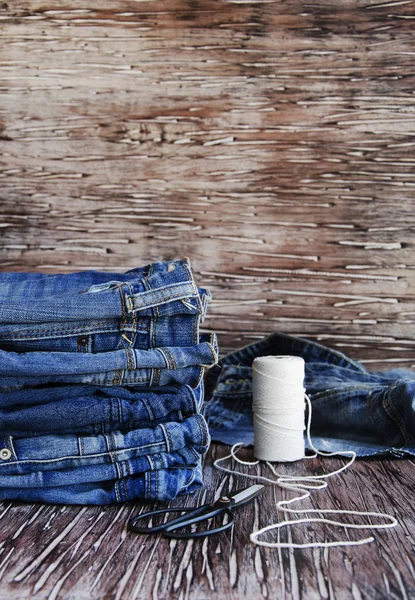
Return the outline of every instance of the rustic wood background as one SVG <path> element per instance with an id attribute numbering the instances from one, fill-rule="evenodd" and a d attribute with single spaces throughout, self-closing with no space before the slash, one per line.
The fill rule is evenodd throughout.
<path id="1" fill-rule="evenodd" d="M 26 1 L 0 2 L 0 269 L 67 272 L 83 269 L 124 270 L 156 260 L 190 256 L 198 282 L 210 286 L 214 297 L 205 329 L 217 331 L 223 352 L 278 330 L 316 339 L 364 361 L 368 368 L 415 365 L 414 237 L 414 19 L 414 1 L 323 0 L 313 3 L 284 0 L 98 0 Z M 278 597 L 281 593 L 281 574 L 275 552 L 262 551 L 246 542 L 254 522 L 263 525 L 273 519 L 272 501 L 277 492 L 268 488 L 261 510 L 246 507 L 234 535 L 185 545 L 127 535 L 124 524 L 132 506 L 69 508 L 4 503 L 0 523 L 0 574 L 3 584 L 2 598 L 205 598 Z M 411 551 L 415 533 L 411 517 L 414 476 L 413 462 L 375 462 L 357 464 L 318 505 L 351 502 L 359 508 L 394 510 L 401 522 L 400 529 L 379 536 L 376 544 L 362 549 L 294 552 L 283 554 L 287 594 L 294 598 L 415 598 L 414 567 Z M 226 449 L 216 446 L 206 461 L 207 497 L 217 485 L 225 491 L 237 483 L 211 471 L 212 457 Z"/>

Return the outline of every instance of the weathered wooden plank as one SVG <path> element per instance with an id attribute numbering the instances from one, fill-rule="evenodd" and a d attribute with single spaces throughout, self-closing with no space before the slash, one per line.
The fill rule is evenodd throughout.
<path id="1" fill-rule="evenodd" d="M 71 271 L 82 268 L 125 269 L 147 261 L 190 255 L 200 281 L 207 278 L 216 298 L 206 327 L 221 331 L 224 350 L 276 329 L 322 339 L 367 361 L 373 369 L 391 361 L 411 362 L 414 325 L 413 273 L 414 123 L 412 23 L 414 15 L 412 2 L 321 2 L 308 6 L 295 2 L 176 2 L 121 2 L 112 8 L 97 2 L 93 8 L 69 0 L 58 7 L 34 1 L 2 3 L 1 96 L 2 100 L 1 201 L 2 268 Z"/>
<path id="2" fill-rule="evenodd" d="M 192 0 L 95 2 L 93 7 L 77 0 L 53 4 L 32 0 L 0 3 L 0 268 L 64 273 L 89 268 L 111 271 L 131 268 L 155 260 L 190 256 L 198 281 L 211 287 L 214 299 L 204 327 L 217 331 L 223 352 L 278 330 L 315 339 L 365 361 L 367 367 L 414 366 L 414 166 L 413 23 L 415 16 L 413 0 L 320 2 Z M 214 598 L 281 597 L 283 579 L 288 598 L 415 598 L 413 554 L 414 525 L 412 512 L 413 464 L 409 461 L 361 462 L 312 499 L 310 506 L 384 510 L 398 516 L 400 528 L 377 535 L 377 543 L 361 548 L 285 552 L 280 566 L 277 553 L 248 544 L 249 531 L 276 518 L 274 504 L 282 490 L 267 488 L 263 499 L 239 512 L 234 533 L 189 544 L 135 536 L 124 529 L 128 516 L 143 507 L 138 503 L 109 507 L 65 507 L 3 503 L 0 519 L 0 593 L 8 598 Z M 212 470 L 212 460 L 226 451 L 215 445 L 205 461 L 206 491 L 178 502 L 194 505 L 243 484 Z M 305 464 L 281 466 L 287 472 L 304 473 Z M 330 533 L 318 529 L 307 534 L 319 540 Z M 336 461 L 315 463 L 314 467 L 329 470 Z M 295 530 L 293 539 L 303 540 L 306 533 Z"/>
<path id="3" fill-rule="evenodd" d="M 249 533 L 256 527 L 268 524 L 279 518 L 274 505 L 285 493 L 279 488 L 267 487 L 263 496 L 252 505 L 247 505 L 236 513 L 236 525 L 233 531 L 200 541 L 178 542 L 132 534 L 126 531 L 127 518 L 144 507 L 133 503 L 108 507 L 63 507 L 4 502 L 0 513 L 1 575 L 3 592 L 10 598 L 199 598 L 281 597 L 283 577 L 288 598 L 410 598 L 415 596 L 415 585 L 412 547 L 415 533 L 411 498 L 414 481 L 413 461 L 374 461 L 356 462 L 351 470 L 329 484 L 328 491 L 316 493 L 302 507 L 380 510 L 395 515 L 399 521 L 398 529 L 375 533 L 375 543 L 359 547 L 283 551 L 283 565 L 279 564 L 277 551 L 256 547 L 249 542 Z M 232 476 L 225 476 L 212 468 L 213 459 L 226 453 L 226 447 L 215 445 L 209 454 L 205 469 L 207 489 L 196 495 L 178 500 L 175 505 L 194 505 L 211 500 L 217 495 L 244 488 L 244 481 Z M 323 459 L 311 462 L 279 465 L 279 470 L 287 475 L 326 472 L 341 465 L 339 460 Z M 327 540 L 344 534 L 340 531 L 333 532 L 312 525 L 291 532 L 296 542 Z M 345 540 L 366 537 L 365 531 L 345 534 Z M 252 450 L 245 450 L 243 456 L 252 460 Z M 267 475 L 266 466 L 258 471 Z"/>

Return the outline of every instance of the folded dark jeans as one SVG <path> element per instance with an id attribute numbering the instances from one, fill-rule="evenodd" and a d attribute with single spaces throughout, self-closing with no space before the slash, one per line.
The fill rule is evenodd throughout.
<path id="1" fill-rule="evenodd" d="M 170 421 L 182 422 L 188 417 L 201 411 L 204 398 L 204 386 L 203 381 L 194 390 L 188 385 L 175 385 L 152 388 L 120 387 L 98 387 L 85 385 L 57 386 L 42 386 L 12 391 L 0 392 L 0 435 L 10 435 L 16 438 L 66 433 L 97 434 L 119 430 L 124 432 L 130 429 L 147 428 L 153 427 L 159 423 Z"/>
<path id="2" fill-rule="evenodd" d="M 13 352 L 62 352 L 85 353 L 98 353 L 130 348 L 145 350 L 152 348 L 168 346 L 189 346 L 199 343 L 201 315 L 196 313 L 191 315 L 173 315 L 166 317 L 137 317 L 129 322 L 124 318 L 102 319 L 93 318 L 82 321 L 70 321 L 65 324 L 61 323 L 11 324 L 0 324 L 0 349 Z M 205 313 L 206 300 L 203 304 Z"/>
<path id="3" fill-rule="evenodd" d="M 11 272 L 0 273 L 0 324 L 31 324 L 54 323 L 52 334 L 60 332 L 59 327 L 70 328 L 72 322 L 83 321 L 93 321 L 99 319 L 122 319 L 131 324 L 140 317 L 165 317 L 175 315 L 203 315 L 204 309 L 203 302 L 193 278 L 189 261 L 185 259 L 180 261 L 154 263 L 145 267 L 131 270 L 124 273 L 106 273 L 95 271 L 83 271 L 78 273 L 53 275 L 37 273 Z"/>
<path id="4" fill-rule="evenodd" d="M 67 486 L 83 483 L 101 482 L 111 480 L 122 479 L 128 476 L 141 474 L 151 471 L 163 469 L 196 468 L 200 463 L 202 455 L 194 446 L 189 445 L 179 450 L 149 454 L 110 463 L 100 464 L 86 464 L 75 468 L 40 471 L 35 470 L 19 475 L 3 475 L 0 468 L 0 488 L 10 489 L 15 487 L 24 488 Z"/>
<path id="5" fill-rule="evenodd" d="M 111 469 L 113 464 L 127 466 L 128 462 L 141 457 L 173 452 L 188 447 L 203 455 L 208 449 L 210 441 L 209 433 L 205 419 L 201 414 L 195 414 L 180 422 L 159 423 L 155 427 L 134 429 L 124 433 L 118 430 L 104 434 L 95 435 L 55 434 L 17 439 L 11 436 L 2 436 L 0 455 L 0 481 L 3 476 L 31 474 L 36 471 L 60 471 L 88 466 L 106 465 Z"/>
<path id="6" fill-rule="evenodd" d="M 94 482 L 48 487 L 44 486 L 27 488 L 18 487 L 4 488 L 0 487 L 0 500 L 16 500 L 32 502 L 45 502 L 57 504 L 90 504 L 103 505 L 137 499 L 152 501 L 167 501 L 172 500 L 181 495 L 195 492 L 203 486 L 202 467 L 200 462 L 196 467 L 188 467 L 156 470 L 137 475 L 128 476 L 124 478 L 99 482 Z"/>
<path id="7" fill-rule="evenodd" d="M 196 287 L 188 260 L 152 264 L 123 274 L 85 271 L 68 275 L 51 275 L 32 273 L 0 273 L 0 280 L 0 484 L 0 498 L 67 503 L 105 504 L 136 498 L 167 500 L 198 489 L 202 484 L 201 460 L 211 441 L 202 411 L 204 370 L 218 363 L 217 337 L 213 334 L 201 336 L 199 326 L 204 319 L 210 291 Z"/>
<path id="8" fill-rule="evenodd" d="M 24 387 L 52 383 L 79 383 L 106 386 L 107 385 L 128 385 L 159 386 L 173 383 L 188 384 L 195 387 L 199 384 L 205 368 L 210 368 L 218 362 L 217 340 L 215 334 L 205 334 L 201 336 L 199 344 L 187 347 L 167 347 L 142 350 L 131 348 L 109 352 L 94 353 L 53 352 L 39 352 L 17 353 L 0 350 L 0 390 L 19 389 Z"/>

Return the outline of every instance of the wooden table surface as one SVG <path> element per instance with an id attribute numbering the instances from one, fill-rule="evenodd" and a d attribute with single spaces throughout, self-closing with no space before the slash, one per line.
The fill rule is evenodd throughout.
<path id="1" fill-rule="evenodd" d="M 397 529 L 375 532 L 375 542 L 364 546 L 341 548 L 283 550 L 280 564 L 277 550 L 261 548 L 249 543 L 249 533 L 282 518 L 275 509 L 275 502 L 285 496 L 280 487 L 267 486 L 262 497 L 235 512 L 236 525 L 231 531 L 197 541 L 170 541 L 163 538 L 138 535 L 127 531 L 126 524 L 130 516 L 148 508 L 138 502 L 104 507 L 63 506 L 4 502 L 0 514 L 0 598 L 11 599 L 33 598 L 38 599 L 178 599 L 203 600 L 208 599 L 283 598 L 283 580 L 287 599 L 409 599 L 415 597 L 414 561 L 413 556 L 415 529 L 413 510 L 413 494 L 415 482 L 415 466 L 412 460 L 359 461 L 346 473 L 330 482 L 328 490 L 314 493 L 312 500 L 303 503 L 303 507 L 382 511 L 393 515 L 400 521 Z M 214 445 L 205 460 L 206 489 L 193 496 L 183 497 L 171 505 L 193 506 L 245 487 L 245 483 L 234 476 L 227 476 L 212 468 L 212 460 L 227 453 L 227 446 Z M 291 532 L 287 538 L 299 543 L 340 539 L 361 539 L 368 536 L 367 532 L 328 531 L 317 525 L 306 525 Z M 279 470 L 287 474 L 325 473 L 341 465 L 340 459 L 321 459 L 304 466 L 304 461 L 294 464 L 279 465 Z M 245 449 L 241 456 L 252 460 L 252 450 Z M 266 467 L 261 466 L 259 473 L 267 474 Z"/>
<path id="2" fill-rule="evenodd" d="M 118 0 L 114 2 L 15 0 L 0 3 L 0 267 L 12 271 L 72 272 L 80 269 L 125 270 L 154 261 L 190 256 L 197 281 L 210 287 L 214 296 L 204 330 L 218 332 L 222 351 L 240 346 L 277 330 L 317 340 L 362 361 L 370 369 L 394 366 L 413 367 L 415 338 L 414 251 L 414 0 L 319 0 L 313 3 L 294 0 Z M 361 461 L 312 499 L 310 506 L 383 510 L 394 513 L 401 523 L 397 529 L 378 533 L 372 545 L 346 549 L 284 551 L 281 566 L 276 551 L 257 548 L 247 541 L 253 528 L 275 520 L 275 500 L 281 497 L 281 489 L 268 487 L 263 498 L 239 511 L 235 530 L 209 540 L 184 543 L 132 535 L 124 528 L 129 515 L 140 509 L 140 503 L 106 507 L 67 507 L 3 503 L 0 515 L 0 598 L 148 599 L 280 598 L 284 579 L 287 598 L 386 599 L 415 597 L 413 497 L 415 469 L 412 460 Z M 212 459 L 227 451 L 216 444 L 205 459 L 206 490 L 179 503 L 197 504 L 215 493 L 243 487 L 241 482 L 212 470 Z M 304 463 L 284 467 L 288 472 L 304 473 Z M 315 469 L 329 470 L 336 460 L 314 464 Z M 307 535 L 323 539 L 331 533 L 317 529 Z M 306 529 L 292 533 L 294 539 L 304 539 Z"/>

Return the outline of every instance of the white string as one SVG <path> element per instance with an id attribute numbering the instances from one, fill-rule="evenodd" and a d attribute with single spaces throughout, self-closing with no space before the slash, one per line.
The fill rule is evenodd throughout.
<path id="1" fill-rule="evenodd" d="M 248 466 L 257 466 L 261 460 L 250 462 L 240 459 L 236 454 L 237 449 L 244 445 L 243 442 L 235 443 L 232 447 L 229 455 L 215 460 L 213 464 L 217 469 L 227 473 L 270 484 L 292 491 L 301 493 L 290 500 L 280 500 L 276 505 L 277 510 L 287 513 L 295 513 L 299 514 L 310 513 L 322 515 L 349 515 L 378 518 L 390 520 L 386 523 L 372 524 L 346 523 L 324 517 L 308 517 L 297 519 L 286 520 L 271 524 L 251 533 L 249 538 L 254 544 L 271 548 L 278 548 L 280 561 L 282 557 L 280 553 L 282 548 L 319 548 L 362 545 L 375 541 L 373 536 L 358 540 L 336 540 L 329 542 L 309 542 L 301 544 L 290 542 L 280 542 L 280 529 L 304 523 L 323 523 L 347 529 L 366 529 L 375 530 L 395 527 L 399 523 L 394 517 L 385 513 L 335 509 L 295 509 L 287 506 L 310 497 L 310 490 L 320 490 L 326 488 L 328 484 L 325 479 L 338 475 L 350 467 L 356 459 L 356 452 L 349 450 L 328 453 L 319 451 L 312 443 L 310 434 L 312 409 L 310 399 L 303 387 L 303 393 L 307 403 L 308 411 L 306 430 L 308 443 L 314 454 L 302 457 L 307 459 L 314 458 L 318 455 L 325 457 L 336 456 L 342 457 L 346 455 L 350 456 L 348 462 L 337 470 L 325 474 L 304 476 L 288 476 L 277 473 L 274 466 L 269 461 L 265 462 L 277 479 L 257 475 L 247 474 L 219 465 L 223 462 L 231 458 L 240 464 Z M 275 529 L 278 531 L 278 542 L 271 542 L 263 541 L 258 539 L 262 534 Z M 279 380 L 283 385 L 287 385 L 287 380 Z"/>

